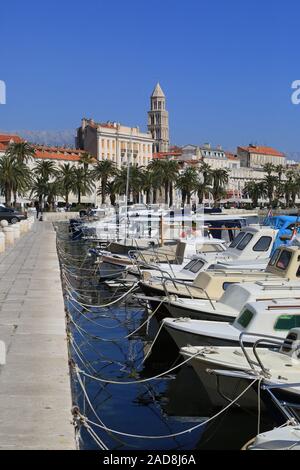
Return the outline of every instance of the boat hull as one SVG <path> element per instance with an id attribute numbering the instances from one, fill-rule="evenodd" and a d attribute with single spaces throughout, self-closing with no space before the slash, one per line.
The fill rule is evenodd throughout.
<path id="1" fill-rule="evenodd" d="M 182 318 L 186 317 L 201 320 L 216 321 L 231 322 L 235 320 L 235 317 L 224 314 L 224 315 L 219 314 L 215 314 L 212 312 L 207 312 L 190 308 L 190 307 L 182 305 L 176 305 L 172 303 L 165 302 L 166 308 L 172 317 L 177 318 Z"/>
<path id="2" fill-rule="evenodd" d="M 198 376 L 201 382 L 205 387 L 213 408 L 221 408 L 227 405 L 246 389 L 249 385 L 249 380 L 241 378 L 222 376 L 218 377 L 214 374 L 208 373 L 206 369 L 217 369 L 216 363 L 208 360 L 202 361 L 199 359 L 191 359 L 190 363 Z M 252 387 L 246 391 L 236 403 L 243 408 L 257 410 L 258 408 L 258 397 L 256 388 Z M 222 369 L 227 369 L 226 367 L 222 366 Z"/>

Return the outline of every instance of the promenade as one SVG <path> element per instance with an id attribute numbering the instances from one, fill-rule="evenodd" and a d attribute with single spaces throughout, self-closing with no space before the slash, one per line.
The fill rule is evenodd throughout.
<path id="1" fill-rule="evenodd" d="M 0 449 L 75 449 L 75 444 L 73 428 L 71 422 L 71 395 L 68 368 L 67 346 L 65 331 L 64 309 L 55 241 L 55 232 L 50 222 L 36 222 L 31 231 L 18 240 L 15 245 L 0 256 L 0 340 L 5 341 L 7 349 L 6 365 L 0 367 Z"/>

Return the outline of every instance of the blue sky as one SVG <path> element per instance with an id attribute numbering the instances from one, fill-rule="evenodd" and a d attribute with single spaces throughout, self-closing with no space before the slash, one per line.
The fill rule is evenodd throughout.
<path id="1" fill-rule="evenodd" d="M 0 105 L 0 129 L 57 130 L 73 129 L 79 125 L 82 117 L 92 117 L 98 121 L 114 120 L 130 125 L 137 125 L 145 129 L 150 93 L 158 80 L 167 96 L 167 108 L 170 114 L 170 132 L 172 144 L 212 142 L 233 150 L 238 145 L 254 142 L 274 146 L 288 152 L 300 152 L 300 105 L 296 106 L 291 103 L 291 83 L 300 77 L 299 45 L 300 41 L 300 4 L 295 0 L 278 1 L 264 0 L 150 0 L 116 0 L 112 2 L 97 0 L 82 2 L 76 0 L 10 1 L 1 6 L 1 58 L 0 79 L 5 80 L 7 87 L 7 105 Z"/>

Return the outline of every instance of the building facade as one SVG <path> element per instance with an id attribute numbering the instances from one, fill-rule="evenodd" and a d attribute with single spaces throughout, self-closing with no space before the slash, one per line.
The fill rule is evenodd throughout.
<path id="1" fill-rule="evenodd" d="M 147 166 L 152 158 L 153 139 L 150 133 L 141 132 L 138 127 L 127 127 L 115 122 L 97 123 L 90 119 L 83 118 L 81 126 L 77 130 L 76 147 L 89 153 L 99 160 L 111 160 L 119 167 L 128 162 L 134 163 L 140 166 Z"/>
<path id="2" fill-rule="evenodd" d="M 148 129 L 152 136 L 154 140 L 153 147 L 153 153 L 162 152 L 169 152 L 169 119 L 168 112 L 166 109 L 166 99 L 165 95 L 162 90 L 158 82 L 150 98 L 150 110 L 148 113 Z"/>
<path id="3" fill-rule="evenodd" d="M 237 147 L 237 153 L 241 162 L 241 167 L 254 168 L 262 168 L 266 164 L 281 165 L 285 166 L 285 154 L 271 147 L 263 146 L 259 146 L 250 144 L 248 147 Z"/>

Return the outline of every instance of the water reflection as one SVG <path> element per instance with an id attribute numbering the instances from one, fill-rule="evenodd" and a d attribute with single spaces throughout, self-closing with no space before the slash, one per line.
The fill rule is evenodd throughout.
<path id="1" fill-rule="evenodd" d="M 109 449 L 154 449 L 158 450 L 201 449 L 238 449 L 257 432 L 257 414 L 234 407 L 212 422 L 193 431 L 176 436 L 157 439 L 145 439 L 127 436 L 108 431 L 107 428 L 127 434 L 146 436 L 163 436 L 176 434 L 199 424 L 215 413 L 205 387 L 189 365 L 182 366 L 166 376 L 154 380 L 128 385 L 111 383 L 138 380 L 144 380 L 167 370 L 182 361 L 179 356 L 177 347 L 166 331 L 162 330 L 150 354 L 144 362 L 152 341 L 159 327 L 157 319 L 153 318 L 147 324 L 148 312 L 138 301 L 128 304 L 125 299 L 122 303 L 100 308 L 95 306 L 106 304 L 119 297 L 125 289 L 114 290 L 99 282 L 93 259 L 85 256 L 91 243 L 69 241 L 66 235 L 59 243 L 60 260 L 65 274 L 63 278 L 66 308 L 69 313 L 70 353 L 73 360 L 82 371 L 100 380 L 81 375 L 86 395 L 74 372 L 72 374 L 74 403 L 79 406 L 81 413 L 100 426 L 92 428 Z M 98 445 L 88 432 L 82 426 L 80 436 L 80 448 L 85 449 L 98 449 Z M 273 426 L 267 417 L 263 416 L 261 430 L 268 429 Z M 65 230 L 65 226 L 60 226 L 61 233 Z"/>

